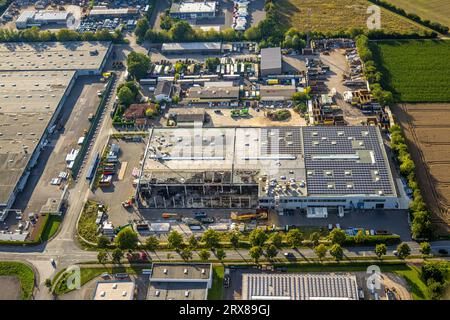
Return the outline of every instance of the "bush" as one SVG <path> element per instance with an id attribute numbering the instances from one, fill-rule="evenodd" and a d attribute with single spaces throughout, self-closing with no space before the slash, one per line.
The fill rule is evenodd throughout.
<path id="1" fill-rule="evenodd" d="M 137 233 L 133 231 L 131 227 L 126 227 L 121 230 L 117 235 L 115 239 L 115 241 L 118 247 L 122 249 L 133 249 L 137 247 L 138 241 L 138 237 Z"/>
<path id="2" fill-rule="evenodd" d="M 361 246 L 370 245 L 383 244 L 391 245 L 396 244 L 400 242 L 400 236 L 398 235 L 368 235 L 370 236 L 364 235 L 362 237 L 362 241 L 358 243 L 355 238 L 355 236 L 350 236 L 346 235 L 345 239 L 341 244 L 345 246 L 352 246 L 363 245 Z"/>

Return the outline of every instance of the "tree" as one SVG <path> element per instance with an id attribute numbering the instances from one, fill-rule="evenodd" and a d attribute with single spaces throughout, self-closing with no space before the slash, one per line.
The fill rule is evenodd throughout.
<path id="1" fill-rule="evenodd" d="M 205 60 L 205 65 L 210 72 L 215 71 L 217 67 L 220 63 L 220 59 L 216 57 L 210 57 Z"/>
<path id="2" fill-rule="evenodd" d="M 119 248 L 117 248 L 112 251 L 112 262 L 115 263 L 120 263 L 121 260 L 123 256 L 123 251 Z"/>
<path id="3" fill-rule="evenodd" d="M 236 248 L 239 246 L 239 233 L 237 231 L 233 231 L 230 236 L 230 242 L 233 247 Z"/>
<path id="4" fill-rule="evenodd" d="M 182 235 L 178 232 L 174 230 L 175 231 L 171 231 L 168 237 L 168 246 L 173 249 L 177 251 L 181 250 L 182 249 L 184 244 Z"/>
<path id="5" fill-rule="evenodd" d="M 362 244 L 364 242 L 364 238 L 365 238 L 362 230 L 359 230 L 355 236 L 354 237 L 355 243 L 358 244 Z"/>
<path id="6" fill-rule="evenodd" d="M 180 255 L 183 260 L 187 261 L 191 259 L 192 259 L 193 254 L 192 253 L 191 249 L 189 248 L 183 248 L 185 249 L 181 250 Z"/>
<path id="7" fill-rule="evenodd" d="M 431 246 L 429 242 L 424 242 L 420 243 L 420 252 L 424 255 L 429 255 L 431 252 Z"/>
<path id="8" fill-rule="evenodd" d="M 65 29 L 60 29 L 56 34 L 56 40 L 62 42 L 73 41 L 77 41 L 81 40 L 80 35 L 80 34 L 73 30 Z"/>
<path id="9" fill-rule="evenodd" d="M 138 42 L 141 42 L 145 37 L 145 35 L 147 31 L 150 27 L 148 20 L 146 18 L 142 18 L 137 21 L 136 26 L 134 32 L 138 40 Z"/>
<path id="10" fill-rule="evenodd" d="M 154 236 L 150 236 L 146 239 L 145 246 L 147 250 L 154 251 L 158 248 L 159 244 L 159 240 Z"/>
<path id="11" fill-rule="evenodd" d="M 171 37 L 173 41 L 188 41 L 192 40 L 195 36 L 195 32 L 189 23 L 185 21 L 177 21 L 172 27 L 169 32 L 170 36 Z"/>
<path id="12" fill-rule="evenodd" d="M 318 246 L 319 242 L 321 236 L 319 232 L 313 232 L 310 236 L 310 240 L 312 243 L 312 244 L 314 247 Z"/>
<path id="13" fill-rule="evenodd" d="M 110 243 L 110 241 L 109 237 L 105 236 L 101 236 L 97 238 L 97 247 L 101 249 L 107 248 Z"/>
<path id="14" fill-rule="evenodd" d="M 265 231 L 262 229 L 261 229 L 258 228 L 251 231 L 249 237 L 250 244 L 253 246 L 263 246 L 266 241 L 268 237 Z"/>
<path id="15" fill-rule="evenodd" d="M 316 255 L 318 256 L 319 260 L 321 260 L 326 256 L 327 250 L 326 246 L 323 244 L 318 244 L 314 249 Z"/>
<path id="16" fill-rule="evenodd" d="M 138 240 L 138 235 L 137 233 L 133 231 L 131 227 L 127 227 L 120 230 L 115 239 L 115 241 L 118 247 L 122 249 L 133 249 L 137 247 L 139 239 Z"/>
<path id="17" fill-rule="evenodd" d="M 219 245 L 220 237 L 217 231 L 211 229 L 207 229 L 209 230 L 205 231 L 201 239 L 203 239 L 202 240 L 208 248 L 213 249 L 218 247 Z"/>
<path id="18" fill-rule="evenodd" d="M 134 77 L 139 80 L 140 79 L 144 78 L 146 76 L 151 64 L 150 58 L 147 55 L 133 51 L 127 56 L 126 64 L 127 62 L 127 69 L 130 75 Z"/>
<path id="19" fill-rule="evenodd" d="M 262 248 L 258 246 L 254 246 L 249 250 L 249 254 L 251 258 L 256 262 L 254 263 L 258 263 L 259 259 L 261 256 L 263 252 Z"/>
<path id="20" fill-rule="evenodd" d="M 344 231 L 336 228 L 332 230 L 328 236 L 328 239 L 334 244 L 343 244 L 346 239 L 346 235 Z"/>
<path id="21" fill-rule="evenodd" d="M 297 248 L 301 246 L 303 239 L 303 235 L 300 231 L 299 229 L 293 229 L 289 230 L 286 236 L 286 240 L 288 244 L 291 248 Z"/>
<path id="22" fill-rule="evenodd" d="M 375 253 L 377 256 L 377 257 L 381 259 L 384 254 L 385 256 L 387 252 L 387 248 L 385 244 L 377 244 L 375 247 Z"/>
<path id="23" fill-rule="evenodd" d="M 108 255 L 107 255 L 106 251 L 102 250 L 103 251 L 99 251 L 97 257 L 98 261 L 100 264 L 104 264 L 106 263 L 108 259 Z"/>
<path id="24" fill-rule="evenodd" d="M 267 258 L 271 259 L 277 256 L 278 252 L 277 247 L 273 244 L 271 244 L 271 246 L 270 244 L 266 250 L 266 254 Z"/>
<path id="25" fill-rule="evenodd" d="M 215 254 L 218 259 L 222 262 L 225 259 L 226 255 L 225 251 L 221 248 L 220 248 L 218 249 L 217 249 Z"/>
<path id="26" fill-rule="evenodd" d="M 334 244 L 330 249 L 330 255 L 334 257 L 337 261 L 342 260 L 343 256 L 343 250 L 340 244 Z"/>
<path id="27" fill-rule="evenodd" d="M 134 102 L 135 97 L 132 91 L 127 87 L 122 87 L 118 92 L 117 97 L 118 95 L 119 102 L 127 107 Z"/>
<path id="28" fill-rule="evenodd" d="M 276 232 L 270 238 L 270 242 L 278 249 L 282 247 L 282 244 L 283 238 L 281 234 L 282 233 Z"/>
<path id="29" fill-rule="evenodd" d="M 310 98 L 308 94 L 304 92 L 296 92 L 295 94 L 294 92 L 292 99 L 296 102 L 303 102 L 309 100 Z"/>
<path id="30" fill-rule="evenodd" d="M 411 250 L 408 244 L 404 242 L 401 242 L 397 247 L 398 257 L 402 259 L 404 259 L 408 256 L 410 255 Z"/>
<path id="31" fill-rule="evenodd" d="M 191 235 L 188 240 L 188 244 L 191 249 L 196 249 L 198 245 L 198 241 L 194 235 Z"/>
<path id="32" fill-rule="evenodd" d="M 428 294 L 432 300 L 439 300 L 444 292 L 444 288 L 445 289 L 443 284 L 430 279 L 431 280 L 427 281 L 427 288 Z"/>
<path id="33" fill-rule="evenodd" d="M 430 279 L 436 282 L 443 283 L 446 281 L 449 271 L 450 265 L 448 261 L 441 260 L 443 261 L 427 261 L 423 264 L 422 269 L 422 276 L 427 283 Z"/>
<path id="34" fill-rule="evenodd" d="M 208 251 L 209 250 L 204 249 L 200 250 L 198 254 L 201 260 L 203 261 L 207 261 L 210 257 L 210 252 Z"/>

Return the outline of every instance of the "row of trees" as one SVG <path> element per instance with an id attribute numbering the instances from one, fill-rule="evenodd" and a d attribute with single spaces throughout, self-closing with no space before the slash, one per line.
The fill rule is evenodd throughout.
<path id="1" fill-rule="evenodd" d="M 398 14 L 408 18 L 414 21 L 427 27 L 443 34 L 448 34 L 449 29 L 448 27 L 436 22 L 431 21 L 426 19 L 422 19 L 421 17 L 416 14 L 412 13 L 408 13 L 403 9 L 398 7 L 391 3 L 385 1 L 379 0 L 368 0 L 371 2 L 375 4 L 385 8 Z"/>
<path id="2" fill-rule="evenodd" d="M 395 125 L 390 128 L 391 138 L 391 147 L 394 151 L 400 164 L 400 172 L 407 180 L 408 185 L 411 189 L 413 193 L 413 200 L 410 206 L 410 211 L 412 215 L 412 233 L 414 238 L 431 238 L 433 234 L 433 231 L 431 219 L 431 214 L 427 209 L 426 205 L 422 197 L 420 189 L 415 176 L 415 165 L 408 150 L 404 136 L 399 125 Z"/>
<path id="3" fill-rule="evenodd" d="M 53 32 L 49 30 L 41 30 L 37 27 L 33 27 L 31 28 L 22 30 L 4 29 L 0 29 L 0 42 L 44 42 L 59 41 L 63 42 L 68 41 L 111 41 L 117 43 L 123 42 L 124 41 L 122 33 L 118 30 L 111 33 L 107 29 L 102 29 L 95 32 L 90 32 L 80 33 L 74 30 L 66 29 L 62 29 L 56 32 Z"/>

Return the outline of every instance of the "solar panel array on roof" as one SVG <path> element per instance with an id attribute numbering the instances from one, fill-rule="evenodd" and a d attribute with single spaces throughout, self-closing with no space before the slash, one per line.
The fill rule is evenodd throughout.
<path id="1" fill-rule="evenodd" d="M 383 143 L 377 127 L 324 127 L 320 128 L 308 127 L 303 128 L 303 134 L 305 161 L 307 172 L 307 178 L 308 194 L 328 194 L 332 195 L 353 194 L 395 195 L 391 174 L 383 148 Z"/>
<path id="2" fill-rule="evenodd" d="M 298 155 L 302 154 L 302 142 L 301 127 L 279 127 L 275 128 L 261 128 L 261 154 L 264 155 L 278 154 L 285 155 Z"/>
<path id="3" fill-rule="evenodd" d="M 358 287 L 355 275 L 343 274 L 243 274 L 242 291 L 242 296 L 243 300 L 275 299 L 280 298 L 295 300 L 333 299 L 358 300 Z"/>

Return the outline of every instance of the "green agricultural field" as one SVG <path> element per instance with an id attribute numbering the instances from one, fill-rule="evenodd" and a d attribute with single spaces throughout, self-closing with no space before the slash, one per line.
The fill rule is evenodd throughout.
<path id="1" fill-rule="evenodd" d="M 413 13 L 418 15 L 423 19 L 427 19 L 431 21 L 437 22 L 450 27 L 450 1 L 446 0 L 386 0 L 389 2 L 404 10 L 409 13 Z"/>
<path id="2" fill-rule="evenodd" d="M 374 56 L 380 70 L 384 74 L 383 82 L 383 86 L 393 92 L 397 101 L 408 102 L 450 102 L 450 92 L 449 88 L 450 78 L 450 41 L 426 40 L 408 40 L 406 41 L 384 41 L 372 42 Z"/>
<path id="3" fill-rule="evenodd" d="M 369 16 L 366 12 L 371 3 L 365 0 L 278 0 L 278 9 L 286 24 L 296 28 L 300 31 L 308 31 L 327 32 L 346 31 L 352 28 L 362 28 L 367 29 L 366 21 Z M 419 32 L 425 30 L 429 30 L 410 20 L 382 8 L 381 21 L 381 28 L 387 31 L 394 31 L 402 33 Z"/>

